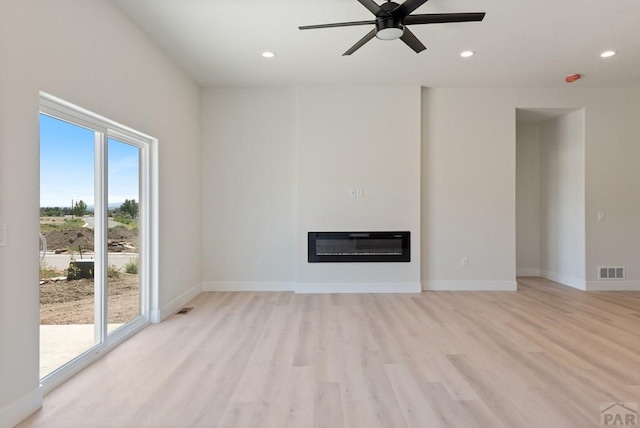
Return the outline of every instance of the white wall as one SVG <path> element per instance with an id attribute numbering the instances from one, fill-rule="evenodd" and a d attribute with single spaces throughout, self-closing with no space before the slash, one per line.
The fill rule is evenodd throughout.
<path id="1" fill-rule="evenodd" d="M 386 284 L 389 291 L 420 291 L 420 88 L 412 86 L 363 87 L 310 87 L 298 88 L 298 179 L 297 198 L 298 214 L 297 237 L 297 278 L 299 291 L 320 290 L 340 290 L 362 291 L 371 290 L 371 283 Z M 411 231 L 411 263 L 307 263 L 307 232 L 312 231 Z M 353 188 L 363 189 L 363 198 L 350 198 L 348 191 Z"/>
<path id="2" fill-rule="evenodd" d="M 424 289 L 515 289 L 515 108 L 506 91 L 463 89 L 423 89 L 422 110 L 422 176 L 422 243 L 423 247 L 422 278 Z M 462 267 L 462 257 L 468 257 L 469 267 Z"/>
<path id="3" fill-rule="evenodd" d="M 540 123 L 540 182 L 541 218 L 540 227 L 541 237 L 540 254 L 541 268 L 543 276 L 577 288 L 585 289 L 585 200 L 584 165 L 584 111 L 580 110 Z"/>
<path id="4" fill-rule="evenodd" d="M 271 290 L 294 289 L 298 291 L 372 291 L 374 286 L 379 291 L 386 287 L 399 291 L 419 291 L 420 231 L 420 138 L 420 88 L 404 87 L 318 87 L 259 89 L 206 89 L 203 96 L 202 121 L 203 146 L 202 155 L 203 185 L 203 277 L 205 290 Z M 307 264 L 307 231 L 408 230 L 412 232 L 412 262 L 377 264 Z M 376 106 L 378 99 L 384 99 L 388 110 L 383 121 Z M 350 188 L 363 188 L 364 197 L 356 200 L 349 197 Z M 259 257 L 264 266 L 257 267 Z"/>
<path id="5" fill-rule="evenodd" d="M 540 276 L 540 256 L 541 252 L 540 241 L 541 237 L 540 220 L 541 209 L 540 192 L 540 139 L 539 126 L 518 124 L 516 128 L 516 264 L 518 276 Z"/>
<path id="6" fill-rule="evenodd" d="M 586 271 L 587 289 L 631 289 L 640 290 L 640 266 L 638 262 L 638 244 L 640 240 L 640 227 L 637 222 L 640 217 L 640 191 L 637 186 L 640 181 L 640 169 L 637 164 L 640 157 L 640 127 L 637 122 L 640 117 L 640 88 L 624 88 L 613 90 L 594 90 L 593 98 L 585 110 L 585 145 L 586 169 L 585 173 L 586 201 Z M 597 266 L 626 266 L 626 281 L 597 281 Z M 597 211 L 605 211 L 606 221 L 597 221 Z"/>
<path id="7" fill-rule="evenodd" d="M 412 88 L 370 87 L 304 87 L 291 96 L 291 89 L 231 89 L 206 91 L 204 108 L 212 111 L 203 114 L 205 145 L 202 166 L 207 175 L 203 190 L 204 212 L 220 210 L 221 224 L 205 231 L 205 251 L 228 243 L 227 237 L 218 237 L 226 227 L 242 230 L 235 222 L 236 216 L 251 230 L 260 230 L 265 218 L 289 239 L 295 235 L 296 243 L 284 241 L 277 248 L 285 253 L 295 247 L 297 262 L 291 267 L 284 258 L 264 264 L 262 270 L 255 269 L 253 259 L 266 251 L 264 246 L 247 257 L 240 248 L 231 247 L 232 259 L 203 268 L 203 279 L 229 289 L 252 287 L 267 289 L 288 287 L 293 280 L 302 284 L 357 282 L 368 274 L 336 266 L 323 272 L 321 265 L 308 266 L 305 256 L 307 230 L 349 229 L 357 222 L 367 228 L 397 227 L 390 219 L 405 219 L 409 224 L 416 215 L 421 215 L 421 243 L 414 238 L 412 249 L 421 245 L 421 278 L 424 289 L 516 289 L 516 108 L 584 109 L 586 266 L 585 282 L 588 288 L 632 288 L 640 286 L 633 246 L 640 241 L 640 231 L 634 219 L 640 218 L 640 199 L 634 183 L 640 182 L 640 173 L 633 160 L 640 158 L 640 129 L 634 125 L 640 113 L 640 89 L 422 89 L 421 120 L 405 120 L 420 109 L 412 107 Z M 405 127 L 393 128 L 394 121 L 381 121 L 375 113 L 373 94 L 384 94 L 394 103 L 389 112 L 404 112 Z M 611 283 L 596 280 L 597 265 L 627 265 L 627 281 Z M 412 265 L 407 272 L 390 270 L 377 276 L 378 281 L 409 281 L 415 278 Z M 282 203 L 279 208 L 269 206 L 257 196 L 262 192 L 273 192 Z M 272 147 L 278 155 L 269 157 L 266 165 L 245 157 L 254 152 L 266 158 L 265 147 Z M 423 140 L 419 166 L 416 162 L 418 150 L 411 145 L 411 137 L 420 128 Z M 389 199 L 407 207 L 399 216 L 386 209 Z M 366 198 L 353 200 L 347 194 L 352 187 L 363 187 Z M 273 169 L 279 170 L 275 185 L 263 179 Z M 607 221 L 597 222 L 598 210 L 607 212 Z M 222 149 L 227 163 L 213 156 Z M 461 267 L 461 257 L 468 257 L 470 267 Z M 415 184 L 413 176 L 422 173 L 421 183 Z M 294 193 L 284 182 L 294 181 Z M 294 161 L 287 153 L 293 143 Z M 417 212 L 412 204 L 421 201 Z M 268 106 L 273 112 L 261 113 Z M 291 204 L 297 207 L 292 215 Z"/>
<path id="8" fill-rule="evenodd" d="M 203 256 L 202 273 L 205 289 L 246 289 L 257 288 L 290 289 L 294 280 L 295 240 L 295 191 L 296 187 L 295 162 L 295 90 L 291 88 L 273 89 L 205 89 L 202 98 L 202 167 L 203 175 L 202 198 L 202 214 Z M 258 267 L 258 259 L 262 259 L 262 267 Z"/>
<path id="9" fill-rule="evenodd" d="M 422 278 L 425 288 L 508 288 L 515 279 L 516 255 L 515 234 L 515 108 L 585 108 L 585 173 L 586 285 L 588 289 L 640 289 L 640 272 L 635 248 L 640 240 L 640 229 L 636 220 L 640 217 L 640 193 L 637 189 L 640 177 L 637 161 L 640 157 L 640 127 L 636 126 L 640 113 L 640 88 L 607 89 L 571 88 L 495 89 L 424 89 L 422 114 L 423 142 L 422 226 L 423 238 Z M 627 267 L 627 281 L 613 282 L 597 281 L 597 265 L 622 265 Z M 462 268 L 459 261 L 462 256 L 469 256 L 470 268 Z M 597 222 L 598 210 L 606 211 L 606 222 Z"/>
<path id="10" fill-rule="evenodd" d="M 31 18 L 35 12 L 32 2 L 16 2 L 0 1 L 0 224 L 8 224 L 8 246 L 0 248 L 0 426 L 12 426 L 39 406 L 41 399 L 38 389 L 38 339 L 39 335 L 38 242 L 39 207 L 38 194 L 38 87 L 36 79 L 36 51 L 32 48 L 38 24 Z"/>
<path id="11" fill-rule="evenodd" d="M 38 287 L 38 225 L 39 185 L 38 98 L 41 90 L 52 94 L 158 138 L 159 143 L 160 191 L 160 295 L 155 297 L 166 314 L 180 299 L 198 291 L 200 279 L 200 245 L 199 90 L 112 2 L 104 0 L 88 1 L 75 0 L 39 1 L 6 0 L 0 3 L 0 222 L 9 225 L 9 246 L 0 248 L 0 426 L 11 426 L 39 406 L 38 334 L 39 314 Z"/>

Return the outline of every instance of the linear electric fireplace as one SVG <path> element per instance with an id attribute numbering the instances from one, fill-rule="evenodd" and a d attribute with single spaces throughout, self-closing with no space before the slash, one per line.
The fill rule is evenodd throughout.
<path id="1" fill-rule="evenodd" d="M 410 262 L 410 232 L 308 232 L 308 263 L 332 262 Z"/>

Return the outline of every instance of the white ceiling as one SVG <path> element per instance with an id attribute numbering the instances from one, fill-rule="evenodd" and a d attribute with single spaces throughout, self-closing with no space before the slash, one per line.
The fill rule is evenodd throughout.
<path id="1" fill-rule="evenodd" d="M 541 123 L 570 113 L 579 110 L 576 108 L 540 108 L 522 109 L 518 108 L 516 111 L 516 123 L 526 125 L 537 125 Z"/>
<path id="2" fill-rule="evenodd" d="M 419 84 L 426 87 L 565 87 L 564 76 L 580 72 L 584 78 L 571 85 L 579 87 L 640 87 L 640 0 L 431 0 L 416 10 L 415 14 L 434 13 L 487 12 L 483 22 L 419 25 L 409 27 L 428 49 L 417 55 L 399 40 L 389 41 L 372 40 L 351 56 L 341 55 L 371 29 L 367 26 L 361 26 L 299 31 L 297 26 L 373 19 L 373 15 L 355 0 L 113 0 L 170 56 L 203 86 L 274 86 L 298 84 Z M 619 55 L 606 59 L 599 58 L 599 53 L 609 49 L 618 51 Z M 468 49 L 478 53 L 468 60 L 460 58 L 458 53 Z M 276 58 L 266 60 L 260 54 L 266 50 L 276 52 Z"/>

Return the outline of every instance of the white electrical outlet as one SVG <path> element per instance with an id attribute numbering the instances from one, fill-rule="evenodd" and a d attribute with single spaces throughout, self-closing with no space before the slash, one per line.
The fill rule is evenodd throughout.
<path id="1" fill-rule="evenodd" d="M 7 224 L 0 224 L 0 247 L 8 246 L 7 245 Z"/>
<path id="2" fill-rule="evenodd" d="M 351 189 L 350 192 L 350 198 L 356 198 L 356 189 Z"/>
<path id="3" fill-rule="evenodd" d="M 263 266 L 263 259 L 260 257 L 259 257 L 256 262 L 256 267 L 258 268 L 262 268 Z"/>
<path id="4" fill-rule="evenodd" d="M 605 211 L 598 211 L 597 216 L 597 220 L 600 221 L 604 221 L 606 217 L 606 215 Z"/>
<path id="5" fill-rule="evenodd" d="M 462 257 L 461 262 L 461 266 L 464 267 L 469 267 L 469 258 L 467 257 Z"/>
<path id="6" fill-rule="evenodd" d="M 357 190 L 356 188 L 356 197 L 359 198 L 363 198 L 363 190 L 362 188 L 358 188 Z"/>

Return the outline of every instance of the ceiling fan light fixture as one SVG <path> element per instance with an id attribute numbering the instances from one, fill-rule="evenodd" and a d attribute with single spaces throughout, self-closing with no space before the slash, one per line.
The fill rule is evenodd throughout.
<path id="1" fill-rule="evenodd" d="M 403 34 L 404 32 L 402 28 L 386 28 L 376 32 L 376 37 L 381 40 L 394 40 L 400 38 Z"/>
<path id="2" fill-rule="evenodd" d="M 403 36 L 404 32 L 404 27 L 400 20 L 389 18 L 387 19 L 379 20 L 376 24 L 376 38 L 383 40 L 394 40 L 399 38 Z"/>

